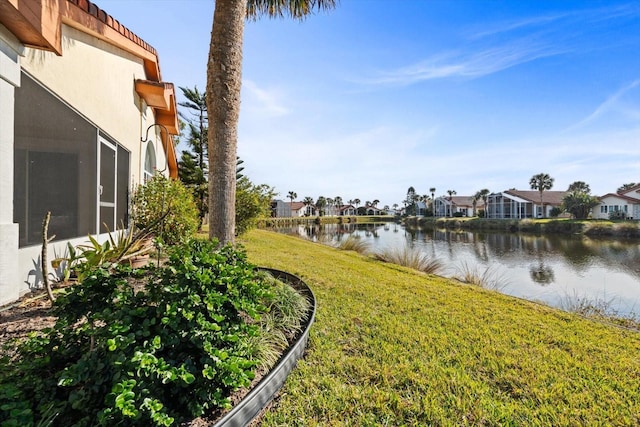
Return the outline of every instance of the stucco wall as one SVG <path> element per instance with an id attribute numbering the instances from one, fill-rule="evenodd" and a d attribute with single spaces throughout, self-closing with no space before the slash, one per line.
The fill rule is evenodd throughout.
<path id="1" fill-rule="evenodd" d="M 18 262 L 18 225 L 13 223 L 13 178 L 14 116 L 14 99 L 15 87 L 20 85 L 20 55 L 23 49 L 20 43 L 4 26 L 0 25 L 0 305 L 7 303 L 18 298 L 20 289 L 16 266 Z"/>
<path id="2" fill-rule="evenodd" d="M 22 69 L 114 140 L 130 151 L 130 182 L 133 187 L 140 183 L 143 172 L 146 143 L 141 142 L 147 128 L 155 122 L 154 113 L 135 92 L 134 79 L 146 79 L 142 60 L 125 51 L 68 26 L 62 25 L 63 47 L 62 56 L 36 49 L 26 48 L 22 60 Z M 40 285 L 42 280 L 39 262 L 41 247 L 37 245 L 18 249 L 18 226 L 10 223 L 8 228 L 0 222 L 0 304 L 10 301 Z M 2 140 L 1 145 L 0 168 L 3 178 L 13 165 L 13 142 L 10 148 Z M 49 245 L 48 255 L 50 259 L 65 255 L 66 241 L 56 240 Z M 6 180 L 0 180 L 2 198 L 13 196 L 13 171 L 5 189 Z M 158 169 L 165 168 L 166 157 L 158 136 L 156 156 Z M 13 220 L 13 207 L 6 210 L 5 203 L 0 203 L 0 221 L 5 221 L 5 216 Z M 5 271 L 11 273 L 12 292 L 3 288 Z M 153 127 L 149 133 L 149 140 L 156 141 L 158 127 Z M 87 243 L 86 236 L 69 241 L 74 245 Z M 5 236 L 16 244 L 9 250 L 5 250 Z M 9 101 L 3 89 L 0 108 Z M 4 121 L 0 127 L 0 140 L 6 131 Z M 3 120 L 9 117 L 3 109 L 2 114 Z M 97 238 L 103 241 L 108 236 L 102 235 Z M 6 263 L 14 268 L 3 268 Z M 4 163 L 11 162 L 10 168 Z M 13 139 L 13 127 L 10 132 Z M 3 258 L 3 253 L 10 254 Z"/>
<path id="3" fill-rule="evenodd" d="M 134 87 L 135 79 L 146 79 L 142 60 L 134 55 L 68 26 L 62 25 L 63 54 L 59 57 L 53 53 L 28 48 L 23 63 L 23 69 L 131 152 L 131 166 L 132 182 L 139 183 L 144 160 L 141 155 L 144 151 L 140 140 L 145 134 L 147 127 L 155 122 L 153 112 L 136 93 Z M 156 153 L 158 165 L 165 165 L 164 153 L 161 149 Z M 153 128 L 149 134 L 154 137 L 157 128 Z"/>

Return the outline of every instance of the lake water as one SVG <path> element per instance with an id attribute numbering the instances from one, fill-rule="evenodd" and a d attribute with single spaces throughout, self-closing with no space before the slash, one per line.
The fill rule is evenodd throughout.
<path id="1" fill-rule="evenodd" d="M 539 301 L 560 308 L 568 308 L 580 300 L 586 300 L 596 304 L 604 304 L 619 315 L 640 317 L 640 242 L 636 240 L 593 239 L 584 236 L 562 235 L 538 236 L 530 234 L 510 233 L 482 233 L 462 231 L 430 230 L 408 230 L 398 223 L 379 224 L 340 224 L 299 226 L 275 229 L 280 232 L 320 241 L 339 241 L 353 235 L 368 240 L 372 252 L 409 246 L 416 248 L 443 262 L 444 268 L 439 274 L 450 277 L 460 276 L 465 268 L 481 275 L 485 272 L 498 283 L 500 292 L 531 300 Z"/>

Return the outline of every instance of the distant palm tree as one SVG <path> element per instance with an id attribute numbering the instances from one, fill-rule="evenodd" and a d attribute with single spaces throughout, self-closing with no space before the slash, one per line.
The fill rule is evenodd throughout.
<path id="1" fill-rule="evenodd" d="M 554 178 L 550 177 L 550 175 L 545 173 L 540 173 L 533 176 L 530 180 L 530 185 L 531 189 L 539 191 L 540 197 L 540 202 L 542 210 L 543 219 L 546 215 L 545 214 L 543 199 L 543 192 L 546 190 L 550 190 L 553 186 Z"/>
<path id="2" fill-rule="evenodd" d="M 428 204 L 430 199 L 429 195 L 425 194 L 420 197 L 420 201 L 422 201 L 425 205 L 425 210 L 424 214 L 426 217 L 426 212 L 428 208 Z"/>
<path id="3" fill-rule="evenodd" d="M 453 217 L 453 209 L 452 196 L 457 194 L 458 193 L 454 190 L 447 190 L 447 192 L 449 195 L 450 207 L 449 205 L 450 211 L 450 216 Z"/>
<path id="4" fill-rule="evenodd" d="M 327 203 L 327 201 L 325 197 L 323 196 L 319 196 L 318 200 L 316 202 L 316 206 L 318 210 L 318 213 L 321 217 L 324 213 L 324 209 Z"/>
<path id="5" fill-rule="evenodd" d="M 371 203 L 372 206 L 377 207 L 377 203 L 378 205 L 380 201 L 378 199 L 374 199 Z"/>
<path id="6" fill-rule="evenodd" d="M 632 182 L 630 183 L 624 184 L 620 187 L 617 189 L 617 193 L 620 193 L 630 189 L 637 185 L 637 183 Z"/>
<path id="7" fill-rule="evenodd" d="M 434 208 L 435 196 L 436 189 L 435 187 L 431 187 L 429 190 L 431 194 L 432 213 L 432 216 L 435 216 L 435 206 Z"/>
<path id="8" fill-rule="evenodd" d="M 481 197 L 478 191 L 472 197 L 473 216 L 476 216 L 476 212 L 477 204 Z"/>
<path id="9" fill-rule="evenodd" d="M 337 212 L 339 216 L 343 203 L 342 197 L 338 196 L 337 195 L 334 199 L 334 202 L 337 208 Z"/>
<path id="10" fill-rule="evenodd" d="M 291 202 L 292 204 L 296 197 L 297 199 L 297 193 L 296 193 L 293 191 L 289 191 L 287 197 L 291 199 Z"/>
<path id="11" fill-rule="evenodd" d="M 484 204 L 484 208 L 485 216 L 486 218 L 487 208 L 487 204 L 488 196 L 491 192 L 487 189 L 482 189 L 475 193 L 473 197 L 474 205 L 474 213 L 475 215 L 476 204 L 478 200 L 482 199 Z"/>
<path id="12" fill-rule="evenodd" d="M 358 206 L 361 202 L 362 201 L 358 198 L 357 198 L 353 200 L 354 205 L 355 203 L 356 211 L 356 215 L 358 215 Z"/>
<path id="13" fill-rule="evenodd" d="M 304 203 L 306 207 L 306 211 L 307 215 L 311 215 L 311 211 L 310 207 L 312 206 L 314 202 L 312 197 L 308 196 L 307 196 L 303 199 L 303 203 Z"/>

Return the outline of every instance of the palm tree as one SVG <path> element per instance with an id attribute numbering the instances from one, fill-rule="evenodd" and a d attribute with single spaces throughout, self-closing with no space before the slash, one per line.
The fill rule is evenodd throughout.
<path id="1" fill-rule="evenodd" d="M 371 203 L 371 204 L 373 207 L 377 207 L 377 203 L 378 205 L 380 201 L 378 199 L 374 199 Z"/>
<path id="2" fill-rule="evenodd" d="M 546 190 L 550 190 L 553 186 L 554 179 L 549 176 L 551 175 L 544 173 L 540 173 L 533 176 L 530 180 L 530 186 L 532 190 L 538 190 L 540 195 L 540 202 L 542 210 L 542 215 L 544 219 L 545 213 L 543 199 L 543 192 Z"/>
<path id="3" fill-rule="evenodd" d="M 291 204 L 297 197 L 297 193 L 293 191 L 289 191 L 287 197 L 291 199 Z"/>
<path id="4" fill-rule="evenodd" d="M 327 210 L 329 215 L 334 215 L 334 211 L 335 201 L 333 198 L 326 198 L 327 204 L 328 209 Z"/>
<path id="5" fill-rule="evenodd" d="M 450 216 L 453 217 L 453 209 L 452 196 L 458 193 L 454 190 L 447 190 L 448 195 L 449 193 L 450 209 Z"/>
<path id="6" fill-rule="evenodd" d="M 432 213 L 432 216 L 435 216 L 435 209 L 434 207 L 436 187 L 431 187 L 429 190 L 429 191 L 431 194 Z"/>
<path id="7" fill-rule="evenodd" d="M 480 199 L 481 198 L 480 193 L 478 190 L 472 197 L 473 216 L 476 216 L 476 211 L 477 203 Z"/>
<path id="8" fill-rule="evenodd" d="M 420 201 L 422 201 L 425 205 L 425 210 L 424 215 L 426 216 L 427 211 L 428 207 L 428 203 L 430 199 L 429 195 L 425 194 L 420 197 Z"/>
<path id="9" fill-rule="evenodd" d="M 632 182 L 624 184 L 621 186 L 616 190 L 617 193 L 621 193 L 634 187 L 639 184 Z"/>
<path id="10" fill-rule="evenodd" d="M 235 242 L 235 223 L 236 161 L 241 82 L 244 22 L 246 18 L 256 19 L 262 15 L 277 17 L 288 15 L 295 19 L 302 19 L 315 10 L 335 8 L 335 0 L 301 0 L 284 2 L 279 0 L 216 0 L 215 3 L 207 70 L 206 102 L 208 114 L 209 188 L 209 212 L 210 222 L 209 237 L 218 239 L 221 245 Z"/>
<path id="11" fill-rule="evenodd" d="M 318 215 L 321 216 L 322 216 L 324 212 L 324 208 L 327 204 L 327 201 L 325 197 L 323 196 L 319 196 L 318 200 L 316 202 L 316 206 L 318 210 Z"/>
<path id="12" fill-rule="evenodd" d="M 483 189 L 477 192 L 476 194 L 478 194 L 482 200 L 482 203 L 484 203 L 484 216 L 486 219 L 487 215 L 487 200 L 489 200 L 489 194 L 491 194 L 491 193 L 488 188 L 483 188 Z"/>
<path id="13" fill-rule="evenodd" d="M 307 215 L 309 215 L 311 214 L 310 210 L 310 206 L 312 206 L 314 202 L 312 197 L 308 196 L 307 196 L 303 199 L 303 203 L 304 203 L 306 207 L 306 211 Z"/>
<path id="14" fill-rule="evenodd" d="M 353 200 L 354 205 L 355 203 L 356 211 L 356 215 L 358 215 L 358 206 L 361 202 L 362 201 L 358 198 L 357 198 Z"/>
<path id="15" fill-rule="evenodd" d="M 337 208 L 337 214 L 340 215 L 340 211 L 342 207 L 343 203 L 342 197 L 341 196 L 337 196 L 334 198 L 334 202 Z"/>

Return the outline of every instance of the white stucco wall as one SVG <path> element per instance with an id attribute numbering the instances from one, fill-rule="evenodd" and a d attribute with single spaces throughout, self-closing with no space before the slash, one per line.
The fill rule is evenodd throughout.
<path id="1" fill-rule="evenodd" d="M 22 65 L 23 69 L 131 152 L 131 182 L 139 183 L 144 164 L 144 148 L 139 139 L 145 135 L 146 128 L 155 122 L 153 112 L 136 93 L 134 86 L 135 79 L 146 79 L 143 63 L 141 59 L 125 51 L 73 28 L 63 25 L 62 30 L 63 55 L 59 57 L 53 53 L 28 48 Z M 156 154 L 159 167 L 165 164 L 164 152 L 158 143 L 159 150 Z M 150 137 L 155 135 L 157 126 L 150 131 Z"/>
<path id="2" fill-rule="evenodd" d="M 146 79 L 142 60 L 129 53 L 63 24 L 63 56 L 58 56 L 49 52 L 26 48 L 20 65 L 17 60 L 8 61 L 6 52 L 12 42 L 3 39 L 14 37 L 6 30 L 0 33 L 0 127 L 0 169 L 2 176 L 0 185 L 0 304 L 15 300 L 20 296 L 41 285 L 40 260 L 41 245 L 18 249 L 18 225 L 13 223 L 13 103 L 14 97 L 13 86 L 19 83 L 20 67 L 53 93 L 116 141 L 130 151 L 130 182 L 133 188 L 140 183 L 144 168 L 144 155 L 147 144 L 140 141 L 148 127 L 155 122 L 154 113 L 135 92 L 134 79 Z M 158 135 L 159 127 L 153 127 L 149 133 L 149 140 L 155 141 L 157 166 L 161 170 L 166 166 L 166 158 Z M 56 241 L 49 244 L 48 259 L 65 256 L 67 241 Z M 85 236 L 70 241 L 74 246 L 88 242 Z M 4 79 L 4 74 L 9 74 L 16 82 Z M 106 239 L 107 235 L 101 235 L 98 240 Z"/>
<path id="3" fill-rule="evenodd" d="M 14 157 L 13 153 L 14 141 L 14 99 L 15 87 L 20 86 L 20 57 L 24 49 L 18 41 L 4 26 L 0 25 L 0 305 L 10 302 L 18 298 L 20 290 L 20 286 L 16 266 L 18 262 L 18 240 L 19 232 L 18 225 L 13 223 L 13 191 Z"/>
<path id="4" fill-rule="evenodd" d="M 609 219 L 609 213 L 612 211 L 608 209 L 606 213 L 601 212 L 601 206 L 620 206 L 620 209 L 624 210 L 624 206 L 627 206 L 626 216 L 630 218 L 639 219 L 634 215 L 638 209 L 636 208 L 634 213 L 634 203 L 629 202 L 628 200 L 617 197 L 615 195 L 611 195 L 603 198 L 600 204 L 592 209 L 592 217 L 595 219 Z"/>

